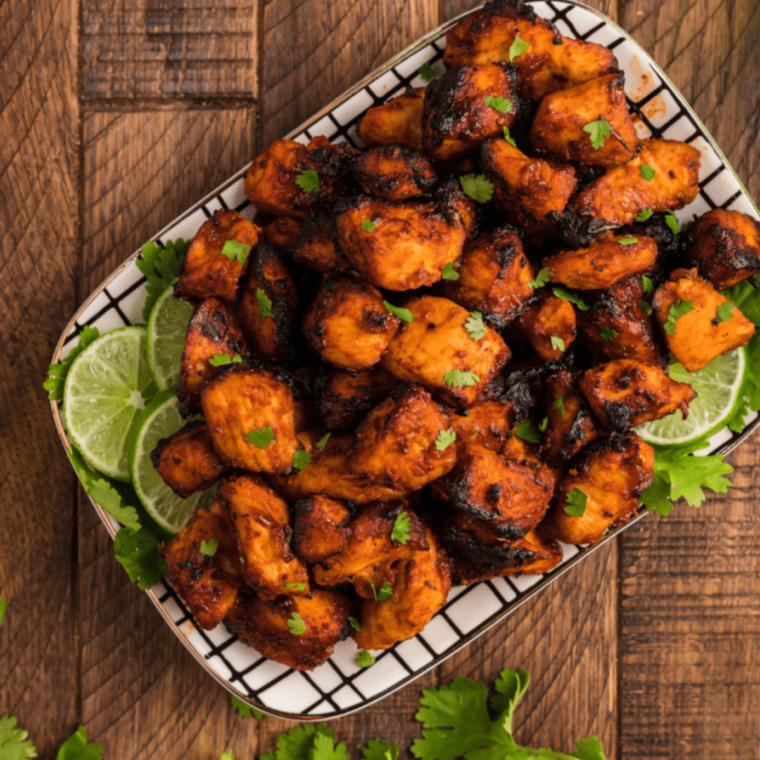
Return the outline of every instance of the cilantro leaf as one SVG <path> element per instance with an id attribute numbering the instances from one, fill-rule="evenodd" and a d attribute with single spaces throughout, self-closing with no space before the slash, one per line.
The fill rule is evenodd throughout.
<path id="1" fill-rule="evenodd" d="M 545 432 L 547 430 L 548 426 L 548 421 L 549 423 L 548 417 L 544 417 L 541 422 L 538 426 L 538 430 L 541 432 Z"/>
<path id="2" fill-rule="evenodd" d="M 375 664 L 376 660 L 374 656 L 370 652 L 366 650 L 361 650 L 357 656 L 355 661 L 358 667 L 365 668 Z"/>
<path id="3" fill-rule="evenodd" d="M 453 428 L 448 430 L 441 430 L 435 440 L 435 446 L 438 451 L 445 451 L 456 439 L 457 435 Z"/>
<path id="4" fill-rule="evenodd" d="M 258 310 L 258 314 L 259 318 L 273 317 L 272 306 L 272 302 L 263 289 L 259 288 L 256 291 Z"/>
<path id="5" fill-rule="evenodd" d="M 586 311 L 589 307 L 579 296 L 572 294 L 561 288 L 558 287 L 553 289 L 554 295 L 575 304 L 581 311 Z"/>
<path id="6" fill-rule="evenodd" d="M 725 322 L 733 319 L 733 312 L 736 307 L 734 303 L 728 300 L 726 303 L 720 305 L 717 309 L 717 317 L 720 322 Z"/>
<path id="7" fill-rule="evenodd" d="M 551 271 L 547 268 L 541 268 L 538 273 L 535 280 L 528 283 L 528 284 L 531 289 L 537 289 L 543 287 L 550 281 L 551 275 Z"/>
<path id="8" fill-rule="evenodd" d="M 225 752 L 221 754 L 219 760 L 235 760 L 234 756 L 234 752 L 230 750 Z"/>
<path id="9" fill-rule="evenodd" d="M 219 541 L 215 538 L 211 538 L 207 540 L 202 539 L 200 546 L 200 553 L 210 557 L 214 557 L 218 549 Z"/>
<path id="10" fill-rule="evenodd" d="M 146 590 L 150 588 L 163 578 L 167 569 L 165 562 L 158 553 L 158 540 L 151 532 L 143 528 L 136 532 L 124 526 L 116 535 L 114 542 L 114 551 L 116 558 L 127 572 L 132 582 L 136 582 L 140 590 Z"/>
<path id="11" fill-rule="evenodd" d="M 2 626 L 3 620 L 8 607 L 8 602 L 1 597 L 0 598 L 0 626 Z"/>
<path id="12" fill-rule="evenodd" d="M 742 432 L 745 426 L 745 419 L 749 411 L 749 403 L 747 397 L 743 395 L 736 409 L 727 422 L 729 429 L 737 433 Z"/>
<path id="13" fill-rule="evenodd" d="M 486 327 L 483 321 L 482 314 L 478 311 L 473 311 L 465 321 L 464 326 L 470 337 L 476 342 L 486 336 Z"/>
<path id="14" fill-rule="evenodd" d="M 313 749 L 309 760 L 350 760 L 346 745 L 343 743 L 336 745 L 331 735 L 324 733 L 318 733 L 314 739 Z"/>
<path id="15" fill-rule="evenodd" d="M 397 307 L 386 301 L 383 301 L 384 305 L 387 310 L 406 323 L 411 323 L 414 318 L 412 312 L 408 309 L 400 307 Z"/>
<path id="16" fill-rule="evenodd" d="M 318 192 L 320 188 L 320 182 L 318 173 L 314 170 L 305 170 L 300 173 L 296 179 L 296 183 L 304 192 L 314 193 Z"/>
<path id="17" fill-rule="evenodd" d="M 655 472 L 651 486 L 641 496 L 640 500 L 649 512 L 656 511 L 662 516 L 667 517 L 674 508 L 674 506 L 670 498 L 671 490 L 671 486 L 668 480 L 661 473 Z"/>
<path id="18" fill-rule="evenodd" d="M 644 300 L 639 300 L 638 305 L 644 312 L 649 317 L 652 313 L 652 309 L 651 304 Z"/>
<path id="19" fill-rule="evenodd" d="M 552 349 L 561 351 L 561 352 L 565 351 L 565 344 L 564 340 L 556 336 L 551 336 L 550 341 Z"/>
<path id="20" fill-rule="evenodd" d="M 584 515 L 587 506 L 588 496 L 579 487 L 574 487 L 566 496 L 566 504 L 563 510 L 569 515 L 579 517 Z"/>
<path id="21" fill-rule="evenodd" d="M 638 239 L 635 237 L 626 237 L 622 238 L 619 238 L 617 242 L 622 245 L 631 245 L 637 243 Z"/>
<path id="22" fill-rule="evenodd" d="M 419 70 L 419 74 L 425 82 L 429 82 L 436 77 L 436 73 L 430 62 L 425 62 Z"/>
<path id="23" fill-rule="evenodd" d="M 314 760 L 315 750 L 315 741 L 318 736 L 324 736 L 333 741 L 333 730 L 322 724 L 308 724 L 298 726 L 285 733 L 281 734 L 277 739 L 275 751 L 261 755 L 260 760 Z M 349 760 L 346 752 L 344 760 Z M 321 746 L 322 752 L 324 752 L 324 745 Z M 345 744 L 338 747 L 343 747 L 345 752 Z"/>
<path id="24" fill-rule="evenodd" d="M 485 203 L 491 200 L 494 190 L 494 185 L 481 174 L 468 174 L 460 176 L 460 184 L 464 192 L 470 197 L 480 203 Z"/>
<path id="25" fill-rule="evenodd" d="M 80 333 L 77 344 L 61 362 L 49 365 L 48 370 L 48 378 L 44 381 L 43 386 L 44 390 L 48 391 L 48 398 L 53 401 L 62 400 L 65 380 L 69 370 L 75 358 L 85 350 L 100 334 L 98 329 L 90 326 L 85 326 Z"/>
<path id="26" fill-rule="evenodd" d="M 751 321 L 756 327 L 760 327 L 760 292 L 753 287 L 748 280 L 744 280 L 728 290 L 723 291 L 722 295 L 731 300 L 745 317 Z M 743 392 L 747 399 L 747 406 L 753 411 L 760 411 L 760 375 L 755 372 L 748 372 L 745 376 Z M 751 339 L 746 347 L 748 366 L 754 367 L 760 366 L 760 330 Z M 740 424 L 737 416 L 734 426 Z"/>
<path id="27" fill-rule="evenodd" d="M 459 273 L 455 270 L 452 262 L 447 263 L 442 272 L 442 279 L 446 280 L 457 281 L 460 277 Z"/>
<path id="28" fill-rule="evenodd" d="M 231 707 L 237 712 L 239 716 L 244 718 L 251 717 L 255 718 L 257 720 L 263 720 L 265 716 L 263 713 L 249 705 L 245 702 L 234 695 L 231 695 Z"/>
<path id="29" fill-rule="evenodd" d="M 608 327 L 603 327 L 600 332 L 601 338 L 605 340 L 612 340 L 618 336 L 618 332 Z"/>
<path id="30" fill-rule="evenodd" d="M 444 382 L 451 387 L 455 388 L 470 387 L 480 382 L 480 377 L 474 373 L 455 369 L 447 371 L 444 375 Z"/>
<path id="31" fill-rule="evenodd" d="M 674 235 L 678 235 L 680 233 L 681 229 L 677 219 L 675 215 L 672 211 L 667 211 L 665 215 L 665 221 L 667 225 L 673 233 Z"/>
<path id="32" fill-rule="evenodd" d="M 349 617 L 348 620 L 349 623 L 353 629 L 359 632 L 362 630 L 361 626 L 358 621 L 353 617 Z"/>
<path id="33" fill-rule="evenodd" d="M 503 126 L 504 137 L 505 141 L 506 141 L 514 147 L 517 147 L 515 142 L 513 138 L 511 137 L 509 129 L 507 126 Z"/>
<path id="34" fill-rule="evenodd" d="M 230 260 L 233 261 L 237 260 L 239 264 L 244 265 L 252 246 L 231 239 L 226 241 L 225 240 L 221 253 Z"/>
<path id="35" fill-rule="evenodd" d="M 558 410 L 563 417 L 565 415 L 565 411 L 563 394 L 559 394 L 555 400 L 551 404 L 552 409 Z"/>
<path id="36" fill-rule="evenodd" d="M 151 310 L 164 291 L 174 283 L 179 275 L 181 268 L 190 245 L 190 241 L 179 240 L 166 242 L 163 248 L 153 242 L 146 243 L 141 250 L 141 257 L 136 260 L 136 265 L 139 270 L 147 279 L 146 290 L 146 297 L 142 311 L 143 322 L 147 323 Z"/>
<path id="37" fill-rule="evenodd" d="M 518 56 L 525 52 L 531 47 L 531 43 L 524 41 L 516 34 L 514 40 L 511 45 L 509 51 L 509 61 L 511 62 Z"/>
<path id="38" fill-rule="evenodd" d="M 227 353 L 218 353 L 210 357 L 208 361 L 210 365 L 216 367 L 228 365 L 234 363 L 238 363 L 242 362 L 242 356 L 238 354 L 231 356 Z"/>
<path id="39" fill-rule="evenodd" d="M 299 450 L 294 453 L 292 461 L 292 466 L 299 471 L 304 470 L 308 466 L 312 458 L 312 454 L 304 450 Z"/>
<path id="40" fill-rule="evenodd" d="M 293 582 L 289 583 L 285 583 L 284 588 L 290 589 L 294 590 L 298 592 L 304 592 L 306 589 L 306 583 L 302 582 Z"/>
<path id="41" fill-rule="evenodd" d="M 368 220 L 363 220 L 361 224 L 361 229 L 366 232 L 372 232 L 376 226 L 376 222 Z"/>
<path id="42" fill-rule="evenodd" d="M 487 96 L 484 100 L 485 105 L 493 108 L 500 113 L 504 114 L 512 111 L 512 102 L 508 99 L 501 96 Z"/>
<path id="43" fill-rule="evenodd" d="M 391 534 L 391 540 L 405 545 L 408 541 L 410 537 L 411 527 L 411 519 L 405 510 L 399 514 L 395 519 Z"/>
<path id="44" fill-rule="evenodd" d="M 515 434 L 520 438 L 531 443 L 536 443 L 540 442 L 541 438 L 540 436 L 529 420 L 523 420 L 515 427 Z"/>
<path id="45" fill-rule="evenodd" d="M 648 295 L 652 294 L 654 290 L 654 285 L 652 280 L 647 276 L 643 274 L 642 279 L 643 292 Z"/>
<path id="46" fill-rule="evenodd" d="M 656 175 L 655 170 L 651 166 L 644 164 L 640 164 L 640 176 L 647 181 L 651 181 Z"/>
<path id="47" fill-rule="evenodd" d="M 255 429 L 246 434 L 246 440 L 261 449 L 265 448 L 272 442 L 277 439 L 271 426 L 265 426 L 259 429 Z"/>
<path id="48" fill-rule="evenodd" d="M 324 450 L 331 436 L 331 432 L 327 432 L 315 445 L 320 452 L 324 451 Z"/>
<path id="49" fill-rule="evenodd" d="M 664 331 L 668 334 L 675 334 L 677 327 L 676 323 L 678 319 L 695 310 L 692 302 L 678 300 L 670 306 L 668 313 L 668 317 L 663 326 Z"/>
<path id="50" fill-rule="evenodd" d="M 580 739 L 575 742 L 576 747 L 576 751 L 570 753 L 570 757 L 580 760 L 606 760 L 602 745 L 596 736 L 591 735 L 588 739 Z"/>
<path id="51" fill-rule="evenodd" d="M 387 601 L 393 596 L 393 588 L 388 581 L 383 583 L 378 591 L 376 589 L 372 580 L 368 578 L 367 579 L 372 589 L 375 601 Z"/>
<path id="52" fill-rule="evenodd" d="M 394 743 L 390 743 L 386 741 L 369 740 L 367 746 L 362 749 L 363 760 L 397 760 L 399 755 L 399 746 Z"/>
<path id="53" fill-rule="evenodd" d="M 641 211 L 635 218 L 635 222 L 642 222 L 646 221 L 653 216 L 653 210 L 650 208 Z"/>
<path id="54" fill-rule="evenodd" d="M 306 625 L 299 612 L 293 612 L 287 622 L 289 632 L 293 635 L 299 636 L 304 634 L 306 630 Z"/>
<path id="55" fill-rule="evenodd" d="M 605 139 L 611 136 L 612 132 L 610 124 L 603 118 L 589 123 L 583 127 L 583 131 L 589 134 L 591 142 L 593 148 L 597 150 L 604 146 Z"/>
<path id="56" fill-rule="evenodd" d="M 8 715 L 0 717 L 0 756 L 5 760 L 25 760 L 37 757 L 37 752 L 35 747 L 32 742 L 28 740 L 28 732 L 16 727 L 17 721 L 17 717 Z"/>
<path id="57" fill-rule="evenodd" d="M 87 737 L 84 727 L 80 725 L 73 735 L 68 738 L 61 746 L 56 756 L 56 760 L 102 760 L 103 752 L 102 745 L 96 742 L 87 743 Z"/>

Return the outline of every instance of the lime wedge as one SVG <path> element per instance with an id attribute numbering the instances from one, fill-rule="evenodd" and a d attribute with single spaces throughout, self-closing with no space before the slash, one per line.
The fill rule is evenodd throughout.
<path id="1" fill-rule="evenodd" d="M 210 500 L 214 489 L 196 493 L 186 499 L 181 498 L 170 489 L 153 467 L 150 456 L 160 439 L 168 437 L 180 430 L 187 422 L 180 417 L 177 397 L 171 389 L 159 394 L 142 412 L 135 426 L 129 446 L 129 466 L 133 486 L 143 505 L 153 519 L 162 527 L 172 533 L 177 533 L 190 521 L 195 511 Z"/>
<path id="2" fill-rule="evenodd" d="M 688 383 L 699 394 L 690 404 L 687 420 L 679 410 L 663 419 L 639 425 L 635 431 L 650 444 L 662 445 L 685 444 L 711 435 L 721 429 L 736 410 L 741 400 L 741 394 L 746 364 L 746 353 L 743 347 L 716 358 L 701 370 L 690 373 L 678 362 L 669 365 L 668 373 L 672 380 Z"/>
<path id="3" fill-rule="evenodd" d="M 147 354 L 149 366 L 155 382 L 160 390 L 177 387 L 179 380 L 181 359 L 184 348 L 186 334 L 193 309 L 189 303 L 173 296 L 173 289 L 170 287 L 165 290 L 151 310 L 148 320 Z"/>
<path id="4" fill-rule="evenodd" d="M 118 480 L 129 481 L 127 443 L 136 414 L 145 407 L 145 397 L 150 397 L 155 389 L 146 358 L 147 332 L 146 327 L 132 326 L 107 332 L 92 343 L 74 360 L 66 378 L 63 397 L 63 413 L 66 429 L 74 444 L 91 467 Z"/>

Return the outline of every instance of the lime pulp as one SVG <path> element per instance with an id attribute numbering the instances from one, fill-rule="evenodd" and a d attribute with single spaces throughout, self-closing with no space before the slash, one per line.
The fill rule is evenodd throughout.
<path id="1" fill-rule="evenodd" d="M 160 390 L 176 388 L 179 382 L 181 359 L 184 348 L 186 334 L 193 309 L 191 305 L 182 299 L 176 298 L 170 286 L 159 298 L 150 312 L 147 327 L 147 357 L 149 366 L 155 382 Z"/>

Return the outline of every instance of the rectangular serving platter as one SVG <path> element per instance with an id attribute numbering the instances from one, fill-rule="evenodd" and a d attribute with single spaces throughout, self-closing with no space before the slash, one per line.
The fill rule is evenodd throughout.
<path id="1" fill-rule="evenodd" d="M 353 661 L 357 650 L 350 640 L 339 644 L 330 660 L 310 673 L 298 672 L 265 658 L 236 639 L 222 625 L 210 632 L 202 631 L 172 589 L 161 582 L 146 592 L 168 625 L 203 668 L 227 690 L 265 713 L 304 722 L 337 718 L 369 706 L 424 674 L 498 623 L 557 578 L 624 529 L 646 516 L 644 509 L 626 525 L 612 530 L 594 547 L 563 546 L 563 563 L 546 575 L 502 578 L 452 590 L 445 606 L 420 634 L 378 655 L 374 666 L 360 670 Z M 562 34 L 602 44 L 614 51 L 626 76 L 626 95 L 640 137 L 661 137 L 689 142 L 702 152 L 699 194 L 695 201 L 677 214 L 681 223 L 714 208 L 730 208 L 760 219 L 760 213 L 709 133 L 672 83 L 646 52 L 625 32 L 604 15 L 580 3 L 563 0 L 528 1 L 540 16 L 554 22 Z M 427 61 L 441 74 L 446 32 L 465 14 L 435 29 L 361 81 L 287 136 L 304 143 L 320 134 L 336 142 L 346 141 L 360 147 L 356 126 L 366 109 L 397 95 L 405 88 L 425 85 L 417 71 Z M 114 271 L 83 303 L 58 341 L 52 361 L 58 362 L 70 351 L 83 327 L 91 325 L 103 332 L 142 321 L 140 314 L 145 295 L 145 279 L 135 265 L 139 250 Z M 256 212 L 243 193 L 243 181 L 251 156 L 242 156 L 243 168 L 153 237 L 158 244 L 168 239 L 191 239 L 202 223 L 220 208 L 233 208 L 250 219 Z M 742 433 L 719 432 L 701 453 L 727 453 L 747 438 L 760 423 L 756 413 L 747 418 Z M 70 448 L 58 403 L 50 402 L 57 431 L 66 450 Z M 112 538 L 120 526 L 93 501 L 94 506 Z"/>

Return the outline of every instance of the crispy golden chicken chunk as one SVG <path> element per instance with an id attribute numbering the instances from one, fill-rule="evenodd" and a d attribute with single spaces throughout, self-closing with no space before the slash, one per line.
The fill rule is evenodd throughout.
<path id="1" fill-rule="evenodd" d="M 421 295 L 404 304 L 413 316 L 412 322 L 403 324 L 391 342 L 381 361 L 382 366 L 401 379 L 420 384 L 437 395 L 450 406 L 463 407 L 471 405 L 512 356 L 503 340 L 494 330 L 480 322 L 475 326 L 469 321 L 471 317 L 467 310 L 447 299 Z"/>
<path id="2" fill-rule="evenodd" d="M 236 602 L 241 584 L 237 547 L 226 509 L 216 498 L 208 509 L 200 508 L 190 523 L 177 534 L 167 546 L 159 546 L 159 552 L 167 566 L 166 578 L 185 603 L 201 628 L 211 630 L 221 622 Z M 212 553 L 209 547 L 214 541 L 218 542 L 216 551 Z"/>
<path id="3" fill-rule="evenodd" d="M 355 373 L 344 371 L 337 371 L 317 381 L 315 388 L 318 408 L 326 428 L 336 430 L 352 427 L 361 420 L 363 416 L 387 395 L 399 382 L 395 376 L 380 367 L 374 367 Z"/>
<path id="4" fill-rule="evenodd" d="M 285 216 L 277 217 L 267 224 L 262 227 L 262 232 L 266 240 L 273 245 L 281 252 L 285 253 L 294 245 L 302 223 Z"/>
<path id="5" fill-rule="evenodd" d="M 343 278 L 325 278 L 316 299 L 307 311 L 304 318 L 303 329 L 309 343 L 325 360 L 345 369 L 358 370 L 366 369 L 378 363 L 388 344 L 397 331 L 401 321 L 385 307 L 383 298 L 379 291 L 370 285 L 344 276 Z"/>
<path id="6" fill-rule="evenodd" d="M 547 155 L 560 161 L 575 162 L 590 166 L 614 166 L 630 160 L 635 154 L 640 142 L 628 110 L 624 89 L 624 78 L 622 74 L 610 74 L 574 87 L 549 94 L 541 101 L 532 124 L 530 136 L 533 147 L 542 155 Z M 602 119 L 609 125 L 611 133 L 598 148 L 593 145 L 590 132 L 585 129 L 589 124 Z"/>
<path id="7" fill-rule="evenodd" d="M 538 101 L 547 94 L 583 83 L 617 71 L 617 62 L 612 52 L 601 45 L 564 37 L 548 22 L 538 17 L 529 5 L 518 0 L 493 0 L 480 9 L 467 16 L 448 32 L 444 60 L 448 68 L 510 60 L 510 50 L 517 37 L 531 46 L 513 59 L 518 67 L 518 78 L 521 96 Z"/>
<path id="8" fill-rule="evenodd" d="M 351 515 L 351 511 L 341 502 L 322 495 L 315 495 L 298 501 L 295 505 L 294 536 L 294 548 L 297 555 L 304 561 L 311 565 L 320 563 L 341 551 L 347 545 Z"/>
<path id="9" fill-rule="evenodd" d="M 360 196 L 348 202 L 335 218 L 336 234 L 342 251 L 364 279 L 376 286 L 396 291 L 402 291 L 433 284 L 439 280 L 446 265 L 455 263 L 460 257 L 465 240 L 466 232 L 462 217 L 449 207 L 433 202 L 414 201 L 403 203 L 392 203 Z"/>
<path id="10" fill-rule="evenodd" d="M 548 361 L 556 360 L 572 343 L 576 336 L 576 319 L 575 310 L 569 301 L 558 297 L 546 291 L 539 291 L 535 301 L 516 319 L 515 326 L 520 334 L 534 349 L 541 359 Z"/>
<path id="11" fill-rule="evenodd" d="M 432 618 L 445 605 L 451 586 L 451 577 L 449 560 L 439 548 L 432 532 L 426 528 L 428 550 L 415 552 L 411 557 L 399 562 L 391 598 L 377 601 L 364 598 L 360 603 L 359 622 L 362 629 L 351 634 L 358 647 L 375 650 L 389 648 L 396 643 L 410 638 L 423 630 Z"/>
<path id="12" fill-rule="evenodd" d="M 652 304 L 654 315 L 661 328 L 668 347 L 675 358 L 691 373 L 699 370 L 724 353 L 746 345 L 755 333 L 755 326 L 739 309 L 698 275 L 696 270 L 677 269 L 670 274 L 670 279 L 656 290 Z"/>
<path id="13" fill-rule="evenodd" d="M 542 263 L 551 273 L 551 281 L 563 284 L 570 288 L 583 290 L 606 289 L 625 277 L 645 272 L 653 267 L 657 258 L 657 244 L 653 238 L 641 235 L 636 237 L 630 236 L 619 236 L 593 243 L 590 247 L 572 251 L 564 250 L 545 258 Z"/>
<path id="14" fill-rule="evenodd" d="M 358 128 L 359 138 L 368 146 L 392 145 L 396 144 L 403 145 L 418 151 L 422 151 L 422 116 L 425 87 L 414 89 L 409 88 L 404 92 L 386 103 L 370 108 L 362 118 Z"/>
<path id="15" fill-rule="evenodd" d="M 634 359 L 642 362 L 656 364 L 660 362 L 661 354 L 653 333 L 652 324 L 643 307 L 647 305 L 649 296 L 644 291 L 641 278 L 632 276 L 616 283 L 591 303 L 588 310 L 578 312 L 578 326 L 585 342 L 600 361 L 608 361 L 619 359 Z"/>
<path id="16" fill-rule="evenodd" d="M 364 504 L 376 501 L 387 501 L 398 500 L 406 495 L 405 491 L 393 488 L 366 476 L 355 475 L 350 468 L 351 453 L 354 443 L 354 434 L 335 434 L 330 437 L 322 452 L 314 445 L 322 436 L 321 432 L 308 435 L 300 435 L 301 441 L 312 458 L 307 467 L 300 471 L 285 477 L 272 478 L 273 487 L 291 502 L 316 494 L 321 494 L 337 499 Z"/>
<path id="17" fill-rule="evenodd" d="M 348 531 L 348 540 L 340 552 L 324 559 L 313 568 L 315 583 L 325 586 L 332 586 L 351 583 L 359 595 L 366 599 L 375 599 L 385 583 L 394 586 L 397 577 L 398 563 L 418 553 L 429 550 L 429 533 L 417 515 L 402 505 L 391 505 L 381 503 L 363 508 L 351 521 Z M 408 539 L 404 542 L 393 539 L 394 527 L 398 521 L 408 524 Z"/>
<path id="18" fill-rule="evenodd" d="M 227 506 L 242 562 L 239 566 L 245 583 L 264 599 L 272 599 L 283 593 L 299 594 L 309 592 L 309 580 L 306 567 L 294 554 L 290 544 L 292 535 L 290 510 L 286 502 L 282 499 L 258 476 L 243 474 L 226 477 L 219 487 L 218 498 Z"/>
<path id="19" fill-rule="evenodd" d="M 361 154 L 354 170 L 354 175 L 365 193 L 381 200 L 392 201 L 399 201 L 430 191 L 437 183 L 437 175 L 427 158 L 417 151 L 403 145 L 388 145 L 371 148 Z"/>
<path id="20" fill-rule="evenodd" d="M 291 255 L 296 263 L 316 270 L 325 274 L 333 274 L 350 271 L 350 264 L 341 251 L 336 248 L 333 238 L 333 221 L 331 216 L 321 213 L 310 213 L 303 222 L 291 251 Z"/>
<path id="21" fill-rule="evenodd" d="M 487 523 L 492 531 L 501 538 L 513 539 L 520 538 L 540 522 L 548 508 L 554 489 L 554 476 L 544 467 L 531 461 L 507 459 L 495 452 L 480 446 L 469 444 L 459 456 L 457 465 L 451 473 L 434 484 L 433 491 L 436 496 L 468 514 Z"/>
<path id="22" fill-rule="evenodd" d="M 235 314 L 248 340 L 248 344 L 260 359 L 281 364 L 290 363 L 294 357 L 294 335 L 296 327 L 295 317 L 298 297 L 296 286 L 283 258 L 272 244 L 264 242 L 258 245 L 251 254 L 247 278 L 242 288 L 240 300 Z"/>
<path id="23" fill-rule="evenodd" d="M 300 447 L 295 431 L 293 394 L 288 380 L 280 373 L 247 362 L 223 369 L 204 386 L 202 393 L 202 409 L 210 430 L 215 449 L 224 460 L 233 466 L 257 472 L 288 473 L 292 468 L 293 456 Z"/>
<path id="24" fill-rule="evenodd" d="M 396 389 L 368 415 L 356 432 L 356 442 L 349 457 L 350 469 L 357 475 L 368 477 L 402 491 L 415 491 L 449 472 L 454 466 L 457 457 L 455 445 L 442 449 L 436 442 L 440 434 L 451 427 L 448 415 L 421 387 L 401 385 Z"/>
<path id="25" fill-rule="evenodd" d="M 441 287 L 442 293 L 448 298 L 464 307 L 490 315 L 500 324 L 505 324 L 514 318 L 533 292 L 529 284 L 534 278 L 533 269 L 524 254 L 521 241 L 513 228 L 505 226 L 481 235 L 466 245 L 458 270 L 459 278 L 455 281 L 445 281 Z"/>
<path id="26" fill-rule="evenodd" d="M 496 451 L 500 451 L 514 423 L 514 403 L 507 399 L 494 399 L 482 398 L 466 409 L 449 409 L 450 424 L 456 434 L 456 446 L 459 451 L 469 444 L 475 444 Z"/>
<path id="27" fill-rule="evenodd" d="M 180 412 L 184 417 L 200 411 L 200 393 L 205 382 L 217 372 L 217 368 L 208 361 L 217 357 L 224 359 L 224 354 L 231 359 L 244 356 L 248 351 L 244 335 L 235 318 L 221 299 L 209 298 L 198 304 L 194 308 L 185 338 L 185 344 L 181 360 L 180 378 L 177 391 Z"/>
<path id="28" fill-rule="evenodd" d="M 201 421 L 188 424 L 170 437 L 159 440 L 155 448 L 150 454 L 152 464 L 165 483 L 181 498 L 187 498 L 194 493 L 207 489 L 221 478 L 229 468 L 222 462 L 214 449 L 207 425 Z"/>
<path id="29" fill-rule="evenodd" d="M 569 544 L 595 544 L 610 526 L 624 524 L 638 509 L 638 497 L 651 485 L 653 477 L 654 449 L 630 431 L 624 436 L 613 436 L 594 442 L 576 457 L 560 483 L 554 504 L 542 527 L 553 539 Z M 585 500 L 585 508 L 581 515 L 575 516 L 566 512 L 576 510 Z"/>
<path id="30" fill-rule="evenodd" d="M 701 158 L 700 153 L 696 148 L 681 142 L 660 139 L 643 141 L 641 152 L 628 163 L 609 169 L 604 175 L 579 193 L 570 204 L 577 212 L 618 226 L 632 223 L 642 210 L 662 211 L 680 209 L 693 201 L 699 192 L 698 177 Z M 650 181 L 641 174 L 647 173 L 646 166 L 656 172 Z"/>
<path id="31" fill-rule="evenodd" d="M 461 183 L 457 177 L 451 177 L 438 187 L 434 194 L 434 200 L 440 207 L 449 209 L 458 214 L 464 223 L 466 235 L 464 240 L 469 241 L 477 234 L 478 226 L 478 203 L 472 198 L 463 192 Z"/>
<path id="32" fill-rule="evenodd" d="M 260 240 L 261 230 L 234 210 L 220 209 L 200 227 L 190 245 L 174 290 L 176 296 L 189 300 L 199 300 L 217 296 L 229 304 L 235 301 L 239 280 L 245 268 L 247 253 Z M 230 242 L 242 244 L 233 251 L 225 251 L 225 244 Z M 238 257 L 244 254 L 243 261 Z"/>
<path id="33" fill-rule="evenodd" d="M 295 670 L 310 671 L 325 662 L 333 652 L 336 644 L 347 638 L 351 630 L 349 618 L 354 611 L 352 601 L 338 591 L 327 589 L 313 589 L 308 596 L 283 595 L 274 600 L 267 601 L 250 594 L 242 595 L 225 620 L 226 625 L 245 644 L 254 648 L 264 656 Z"/>
<path id="34" fill-rule="evenodd" d="M 494 135 L 504 136 L 504 127 L 510 127 L 518 116 L 519 106 L 515 66 L 505 62 L 453 68 L 429 83 L 425 91 L 422 121 L 422 134 L 423 152 L 432 159 L 443 162 L 457 161 L 476 152 L 481 142 Z"/>
<path id="35" fill-rule="evenodd" d="M 544 221 L 550 212 L 562 213 L 576 187 L 576 170 L 571 166 L 540 158 L 530 158 L 500 136 L 486 140 L 481 149 L 481 165 L 485 175 L 494 185 L 494 200 L 497 205 L 514 216 L 522 223 L 526 220 Z"/>
<path id="36" fill-rule="evenodd" d="M 696 395 L 690 385 L 674 381 L 658 366 L 629 359 L 618 359 L 589 369 L 583 375 L 579 384 L 580 389 L 588 401 L 595 416 L 605 429 L 615 432 L 621 432 L 648 421 L 661 419 L 679 409 L 685 418 L 690 403 Z"/>
<path id="37" fill-rule="evenodd" d="M 551 467 L 560 468 L 583 447 L 600 436 L 600 431 L 585 398 L 579 391 L 576 376 L 568 370 L 559 370 L 548 378 L 545 383 L 545 415 L 548 421 L 547 428 L 541 441 L 540 452 L 541 459 Z"/>
<path id="38" fill-rule="evenodd" d="M 700 275 L 712 283 L 717 290 L 724 290 L 753 275 L 760 272 L 760 223 L 748 215 L 735 211 L 719 209 L 714 209 L 696 220 L 686 234 L 685 251 L 685 258 L 689 265 L 697 267 Z"/>

